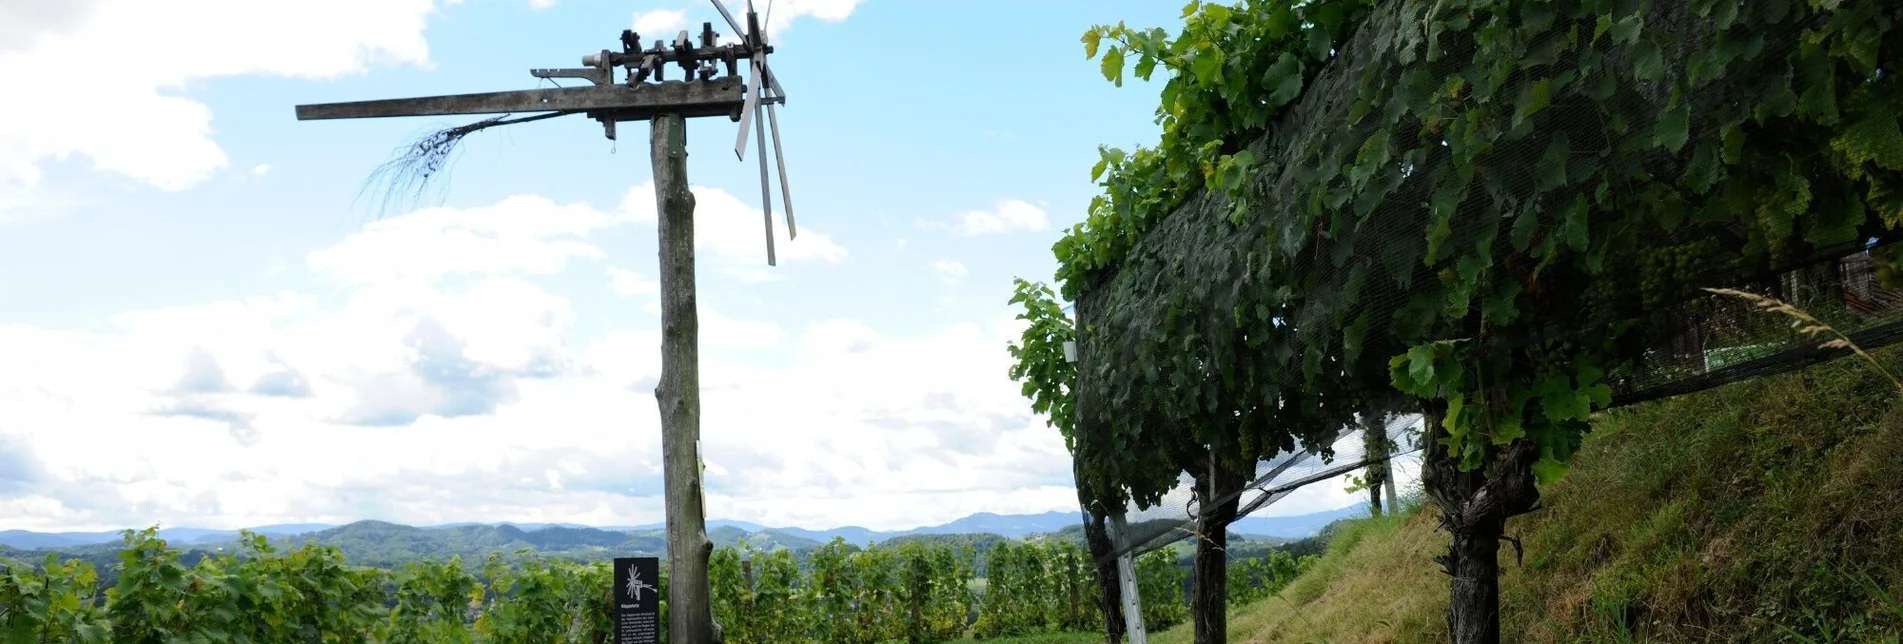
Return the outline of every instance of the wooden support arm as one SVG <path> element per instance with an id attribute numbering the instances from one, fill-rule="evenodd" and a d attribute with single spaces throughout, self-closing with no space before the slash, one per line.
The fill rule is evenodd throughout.
<path id="1" fill-rule="evenodd" d="M 679 114 L 686 117 L 731 115 L 744 106 L 742 78 L 724 77 L 708 81 L 652 83 L 630 87 L 618 85 L 543 89 L 304 105 L 296 106 L 298 120 L 352 119 L 415 116 L 495 114 L 567 111 L 585 111 L 623 121 L 646 120 L 661 114 Z"/>

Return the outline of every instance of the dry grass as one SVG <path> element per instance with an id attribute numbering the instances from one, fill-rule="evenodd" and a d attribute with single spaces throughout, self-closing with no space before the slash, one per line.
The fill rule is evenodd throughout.
<path id="1" fill-rule="evenodd" d="M 1903 595 L 1903 401 L 1891 376 L 1903 349 L 1871 353 L 1876 365 L 1849 360 L 1599 415 L 1568 476 L 1543 490 L 1544 510 L 1510 521 L 1507 532 L 1525 539 L 1524 565 L 1503 549 L 1502 620 L 1504 642 L 1624 642 L 1895 641 L 1903 628 L 1903 607 L 1883 598 Z M 1443 642 L 1447 581 L 1430 559 L 1448 544 L 1429 507 L 1394 518 L 1348 524 L 1318 566 L 1276 597 L 1229 612 L 1232 642 Z M 1187 625 L 1151 637 L 1157 644 L 1188 644 L 1192 633 Z"/>
<path id="2" fill-rule="evenodd" d="M 1231 608 L 1229 619 L 1230 641 L 1239 643 L 1310 642 L 1337 643 L 1431 641 L 1444 631 L 1439 617 L 1445 604 L 1445 577 L 1430 559 L 1447 547 L 1448 538 L 1436 530 L 1436 518 L 1431 508 L 1380 519 L 1361 520 L 1346 525 L 1317 565 L 1278 595 L 1251 605 Z M 1185 644 L 1192 641 L 1192 629 L 1186 624 L 1151 637 L 1154 644 Z"/>

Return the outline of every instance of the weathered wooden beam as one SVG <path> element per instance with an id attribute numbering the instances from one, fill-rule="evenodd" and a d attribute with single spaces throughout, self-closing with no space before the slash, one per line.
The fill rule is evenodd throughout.
<path id="1" fill-rule="evenodd" d="M 685 117 L 731 115 L 744 105 L 742 78 L 724 77 L 709 81 L 652 83 L 631 87 L 619 85 L 558 88 L 302 105 L 296 107 L 298 120 L 349 119 L 441 115 L 460 115 L 574 111 L 588 111 L 590 115 L 620 121 L 648 120 L 661 114 L 679 114 Z"/>
<path id="2" fill-rule="evenodd" d="M 671 115 L 651 121 L 651 152 L 658 218 L 661 296 L 661 376 L 655 392 L 660 413 L 668 567 L 669 637 L 673 644 L 718 644 L 721 639 L 711 611 L 709 564 L 713 544 L 706 535 L 701 461 L 699 450 L 701 421 L 694 229 L 695 200 L 687 179 L 685 119 Z"/>

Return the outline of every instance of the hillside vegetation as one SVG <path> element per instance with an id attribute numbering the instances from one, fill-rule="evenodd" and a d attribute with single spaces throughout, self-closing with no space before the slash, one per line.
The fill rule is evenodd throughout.
<path id="1" fill-rule="evenodd" d="M 1502 544 L 1502 639 L 1525 642 L 1812 642 L 1896 642 L 1903 629 L 1903 410 L 1896 385 L 1861 361 L 1841 360 L 1808 370 L 1601 414 L 1568 475 L 1543 492 L 1543 509 L 1510 522 L 1507 533 L 1524 541 L 1524 561 L 1516 564 L 1511 543 Z M 1232 642 L 1445 642 L 1446 579 L 1431 558 L 1448 544 L 1433 508 L 1416 500 L 1401 516 L 1352 522 L 1339 530 L 1326 555 L 1280 595 L 1232 612 Z M 1186 628 L 1153 638 L 1163 644 L 1189 640 Z M 1896 371 L 1903 353 L 1885 351 L 1878 358 Z"/>

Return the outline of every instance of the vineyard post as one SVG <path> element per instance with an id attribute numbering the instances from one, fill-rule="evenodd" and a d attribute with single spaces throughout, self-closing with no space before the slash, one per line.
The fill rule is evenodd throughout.
<path id="1" fill-rule="evenodd" d="M 1398 511 L 1400 507 L 1398 498 L 1396 478 L 1394 467 L 1394 461 L 1395 455 L 1393 450 L 1389 450 L 1386 455 L 1386 475 L 1383 482 L 1386 494 L 1387 504 L 1391 511 Z"/>
<path id="2" fill-rule="evenodd" d="M 1388 457 L 1389 470 L 1384 482 L 1384 486 L 1386 495 L 1387 505 L 1390 509 L 1398 510 L 1399 504 L 1396 482 L 1392 467 L 1394 457 L 1391 453 Z"/>
<path id="3" fill-rule="evenodd" d="M 1117 565 L 1127 634 L 1129 644 L 1147 644 L 1147 640 L 1134 563 L 1125 541 L 1128 533 L 1124 514 L 1120 511 L 1110 514 L 1111 537 L 1118 551 Z"/>

